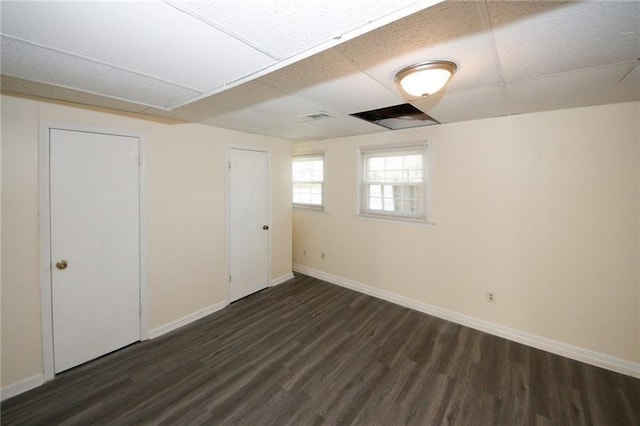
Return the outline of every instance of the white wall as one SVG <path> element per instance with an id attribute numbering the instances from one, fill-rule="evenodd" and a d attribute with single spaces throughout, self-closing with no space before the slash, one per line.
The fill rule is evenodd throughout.
<path id="1" fill-rule="evenodd" d="M 225 180 L 227 144 L 267 147 L 271 150 L 272 170 L 272 279 L 291 273 L 290 141 L 193 124 L 178 124 L 70 105 L 2 95 L 2 350 L 1 381 L 2 387 L 42 374 L 42 345 L 41 340 L 38 228 L 38 175 L 37 160 L 39 120 L 49 120 L 144 132 L 147 146 L 146 179 L 148 222 L 148 326 L 152 330 L 225 300 L 227 294 L 226 219 L 226 185 Z"/>
<path id="2" fill-rule="evenodd" d="M 629 103 L 497 118 L 370 135 L 294 144 L 294 152 L 325 151 L 328 164 L 328 215 L 294 213 L 294 264 L 366 285 L 481 320 L 636 363 L 640 362 L 639 181 L 639 103 Z M 433 203 L 435 227 L 424 227 L 372 221 L 356 217 L 357 183 L 356 168 L 358 146 L 408 142 L 426 140 L 433 142 Z M 497 294 L 495 305 L 485 301 L 488 290 Z"/>

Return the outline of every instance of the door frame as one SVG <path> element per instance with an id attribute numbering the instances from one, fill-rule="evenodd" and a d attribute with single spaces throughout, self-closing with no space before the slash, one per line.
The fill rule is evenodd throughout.
<path id="1" fill-rule="evenodd" d="M 238 150 L 260 152 L 265 153 L 267 157 L 267 180 L 268 196 L 267 207 L 267 217 L 268 225 L 272 231 L 272 185 L 271 164 L 271 149 L 263 147 L 227 144 L 225 163 L 226 197 L 226 256 L 227 260 L 226 265 L 226 282 L 227 280 L 225 302 L 228 306 L 231 302 L 231 287 L 232 283 L 229 278 L 231 273 L 231 256 L 230 252 L 231 234 L 231 220 L 230 203 L 231 191 L 230 166 L 231 150 Z M 267 287 L 272 286 L 272 232 L 269 232 L 268 237 L 268 277 Z"/>
<path id="2" fill-rule="evenodd" d="M 148 340 L 147 307 L 147 258 L 148 250 L 147 243 L 148 237 L 146 199 L 145 165 L 146 157 L 146 145 L 143 133 L 128 130 L 124 130 L 56 121 L 40 120 L 39 133 L 38 165 L 39 175 L 38 179 L 39 189 L 39 230 L 40 264 L 41 319 L 43 366 L 43 373 L 45 381 L 51 380 L 55 377 L 54 360 L 53 314 L 52 303 L 51 272 L 51 227 L 50 194 L 50 133 L 52 129 L 138 138 L 139 163 L 138 167 L 139 201 L 139 253 L 140 329 L 140 340 Z"/>

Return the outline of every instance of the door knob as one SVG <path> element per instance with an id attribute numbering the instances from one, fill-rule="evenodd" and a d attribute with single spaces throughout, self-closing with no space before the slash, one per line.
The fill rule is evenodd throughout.
<path id="1" fill-rule="evenodd" d="M 62 270 L 66 269 L 68 265 L 66 260 L 61 260 L 56 263 L 56 268 L 60 270 Z"/>
<path id="2" fill-rule="evenodd" d="M 262 229 L 264 230 L 268 230 L 269 228 L 269 226 L 267 225 L 263 225 Z"/>

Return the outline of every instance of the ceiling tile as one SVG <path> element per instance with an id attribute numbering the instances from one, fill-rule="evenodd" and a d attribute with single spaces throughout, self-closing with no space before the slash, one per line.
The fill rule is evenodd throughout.
<path id="1" fill-rule="evenodd" d="M 291 140 L 295 142 L 330 138 L 383 132 L 388 130 L 380 126 L 356 118 L 345 116 L 340 116 L 329 118 L 299 123 L 293 125 L 270 129 L 263 134 Z"/>
<path id="2" fill-rule="evenodd" d="M 141 113 L 149 107 L 141 105 L 75 90 L 47 84 L 2 75 L 0 84 L 3 92 L 36 96 L 45 98 L 73 102 L 88 105 L 113 109 L 121 111 Z"/>
<path id="3" fill-rule="evenodd" d="M 436 0 L 324 0 L 303 4 L 289 0 L 264 0 L 254 3 L 211 0 L 186 4 L 180 1 L 110 2 L 2 2 L 2 46 L 3 90 L 140 112 L 141 104 L 157 106 L 145 109 L 143 113 L 287 138 L 298 141 L 386 131 L 346 114 L 404 103 L 394 83 L 395 73 L 405 66 L 426 60 L 450 59 L 460 67 L 444 90 L 413 104 L 442 123 L 519 113 L 640 100 L 640 2 L 450 1 L 425 9 Z M 324 110 L 336 116 L 314 121 L 303 121 L 302 116 Z M 401 19 L 399 11 L 421 11 Z"/>
<path id="4" fill-rule="evenodd" d="M 629 71 L 625 72 L 624 78 L 619 81 L 612 87 L 606 91 L 601 100 L 601 103 L 614 103 L 625 102 L 640 101 L 640 63 L 635 63 L 628 66 Z"/>
<path id="5" fill-rule="evenodd" d="M 324 109 L 332 112 L 348 114 L 404 102 L 403 98 L 360 71 L 338 52 L 334 50 L 329 50 L 300 61 L 293 66 L 284 68 L 260 78 L 260 80 L 284 93 L 322 105 Z"/>
<path id="6" fill-rule="evenodd" d="M 302 116 L 324 110 L 323 105 L 304 99 L 287 95 L 272 87 L 257 80 L 254 80 L 219 94 L 168 112 L 162 112 L 151 110 L 146 113 L 179 119 L 187 119 L 191 121 L 243 130 L 253 131 L 294 124 L 300 122 Z"/>
<path id="7" fill-rule="evenodd" d="M 344 34 L 364 26 L 370 26 L 373 22 L 417 3 L 423 3 L 425 8 L 435 1 L 397 0 L 354 0 L 346 1 L 326 0 L 307 2 L 296 0 L 262 0 L 249 3 L 245 2 L 211 1 L 179 2 L 179 7 L 188 9 L 232 33 L 240 36 L 253 45 L 257 46 L 281 59 L 288 58 L 331 40 L 339 40 Z"/>
<path id="8" fill-rule="evenodd" d="M 510 113 L 525 113 L 602 104 L 602 98 L 608 91 L 612 90 L 629 69 L 629 64 L 622 64 L 562 74 L 507 85 L 506 89 L 509 105 Z"/>
<path id="9" fill-rule="evenodd" d="M 488 3 L 491 21 L 494 29 L 496 43 L 505 78 L 509 82 L 557 73 L 634 60 L 640 58 L 640 2 L 608 1 L 584 2 L 546 2 L 494 2 Z"/>
<path id="10" fill-rule="evenodd" d="M 428 114 L 441 123 L 447 123 L 507 115 L 508 111 L 506 98 L 501 87 L 492 87 L 453 93 L 449 93 L 433 105 L 427 100 L 421 100 L 412 103 L 417 107 Z"/>
<path id="11" fill-rule="evenodd" d="M 496 69 L 490 37 L 485 34 L 480 9 L 483 3 L 469 2 L 445 2 L 388 25 L 337 47 L 358 68 L 370 75 L 398 94 L 394 80 L 395 74 L 405 66 L 429 60 L 445 59 L 458 63 L 459 69 L 449 83 L 449 91 L 464 90 L 485 86 L 492 86 L 500 83 Z"/>
<path id="12" fill-rule="evenodd" d="M 308 114 L 315 113 L 323 109 L 320 105 L 290 96 L 279 96 L 279 97 L 256 103 L 246 108 L 229 112 L 200 121 L 204 123 L 228 127 L 243 130 L 242 126 L 246 126 L 246 129 L 257 130 L 265 130 L 285 126 L 294 125 L 302 121 L 301 117 Z"/>
<path id="13" fill-rule="evenodd" d="M 207 92 L 273 63 L 273 59 L 226 34 L 162 2 L 2 2 L 2 33 L 31 41 L 42 45 L 116 65 L 139 72 L 202 92 Z"/>
<path id="14" fill-rule="evenodd" d="M 59 53 L 6 37 L 2 37 L 1 56 L 2 64 L 2 73 L 9 76 L 51 84 L 116 98 L 146 105 L 163 107 L 174 103 L 178 103 L 197 95 L 198 93 L 187 89 L 140 75 L 86 60 L 73 56 Z"/>
<path id="15" fill-rule="evenodd" d="M 253 80 L 225 91 L 217 94 L 169 111 L 149 111 L 150 114 L 157 114 L 161 116 L 183 119 L 196 122 L 204 122 L 204 121 L 221 114 L 245 109 L 257 103 L 265 102 L 283 95 L 275 89 L 256 80 Z"/>

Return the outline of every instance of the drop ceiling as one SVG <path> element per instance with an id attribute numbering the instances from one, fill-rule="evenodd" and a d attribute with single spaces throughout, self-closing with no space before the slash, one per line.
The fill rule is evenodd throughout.
<path id="1" fill-rule="evenodd" d="M 447 59 L 458 63 L 458 70 L 444 90 L 428 98 L 410 101 L 413 105 L 441 123 L 582 106 L 640 100 L 640 1 L 526 2 L 492 1 L 332 0 L 305 2 L 291 0 L 265 0 L 261 1 L 141 2 L 0 2 L 2 42 L 2 90 L 223 127 L 299 141 L 389 131 L 382 127 L 354 118 L 350 114 L 405 103 L 393 80 L 395 73 L 407 65 L 432 59 Z M 308 116 L 320 113 L 325 116 L 312 121 Z"/>

